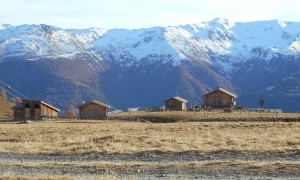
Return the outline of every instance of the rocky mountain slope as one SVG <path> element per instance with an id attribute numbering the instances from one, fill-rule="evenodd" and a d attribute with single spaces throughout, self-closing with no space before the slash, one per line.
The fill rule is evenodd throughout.
<path id="1" fill-rule="evenodd" d="M 0 78 L 34 99 L 42 99 L 63 109 L 78 105 L 83 101 L 97 99 L 110 104 L 115 108 L 142 107 L 162 106 L 165 99 L 175 95 L 182 96 L 189 100 L 191 106 L 201 104 L 201 96 L 219 86 L 239 94 L 238 104 L 247 107 L 258 107 L 258 101 L 262 98 L 266 99 L 266 108 L 281 108 L 287 111 L 300 111 L 300 103 L 294 100 L 300 97 L 299 88 L 300 56 L 300 23 L 294 22 L 285 22 L 276 20 L 268 21 L 236 23 L 221 19 L 215 19 L 211 21 L 189 25 L 127 30 L 128 29 L 113 29 L 109 30 L 94 28 L 80 30 L 72 29 L 63 29 L 46 25 L 24 25 L 20 26 L 0 25 Z"/>

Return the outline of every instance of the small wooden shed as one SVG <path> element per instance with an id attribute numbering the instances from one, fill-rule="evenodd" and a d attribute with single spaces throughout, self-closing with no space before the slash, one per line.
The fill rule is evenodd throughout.
<path id="1" fill-rule="evenodd" d="M 107 118 L 108 110 L 111 106 L 108 105 L 99 101 L 95 100 L 93 100 L 93 101 L 85 103 L 79 106 L 78 105 L 79 111 L 80 120 L 81 119 L 91 119 L 96 120 L 105 119 Z"/>
<path id="2" fill-rule="evenodd" d="M 165 106 L 167 110 L 174 110 L 178 111 L 187 110 L 186 105 L 188 101 L 180 97 L 176 96 L 177 97 L 173 97 L 169 99 L 165 100 Z"/>
<path id="3" fill-rule="evenodd" d="M 58 117 L 59 115 L 60 110 L 45 102 L 38 100 L 22 100 L 22 103 L 20 103 L 13 107 L 14 113 L 14 119 L 17 120 L 33 120 L 50 119 L 54 119 Z"/>
<path id="4" fill-rule="evenodd" d="M 203 106 L 204 108 L 208 107 L 215 108 L 230 108 L 234 107 L 236 103 L 235 100 L 237 97 L 238 96 L 222 88 L 218 87 L 217 89 L 209 93 L 202 96 L 203 98 Z"/>

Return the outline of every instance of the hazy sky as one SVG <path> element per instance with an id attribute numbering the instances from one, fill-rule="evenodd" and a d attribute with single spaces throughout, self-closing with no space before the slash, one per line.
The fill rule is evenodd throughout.
<path id="1" fill-rule="evenodd" d="M 211 20 L 215 18 L 225 18 L 235 22 L 277 19 L 289 21 L 300 21 L 300 0 L 0 0 L 0 24 L 10 24 L 14 25 L 27 24 L 47 24 L 65 28 L 87 28 L 91 27 L 112 28 L 143 28 L 155 26 L 182 25 L 182 24 L 195 23 Z"/>

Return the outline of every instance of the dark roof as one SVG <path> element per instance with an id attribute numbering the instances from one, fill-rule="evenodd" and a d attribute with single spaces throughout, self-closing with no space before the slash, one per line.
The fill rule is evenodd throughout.
<path id="1" fill-rule="evenodd" d="M 208 93 L 202 96 L 202 97 L 213 93 L 217 91 L 221 91 L 235 98 L 239 97 L 237 95 L 230 92 L 222 88 L 218 87 L 218 89 Z"/>
<path id="2" fill-rule="evenodd" d="M 21 103 L 19 104 L 18 104 L 12 107 L 12 109 L 23 109 L 23 104 Z"/>
<path id="3" fill-rule="evenodd" d="M 59 112 L 60 112 L 60 110 L 49 104 L 43 101 L 37 100 L 21 100 L 26 103 L 27 102 L 39 102 L 44 105 Z M 17 104 L 17 105 L 12 108 L 14 109 L 23 109 L 24 107 L 23 103 L 21 103 Z"/>
<path id="4" fill-rule="evenodd" d="M 96 100 L 93 100 L 93 101 L 82 104 L 78 106 L 78 108 L 82 107 L 82 106 L 93 103 L 97 104 L 101 106 L 103 106 L 107 108 L 111 108 L 111 106 Z"/>
<path id="5" fill-rule="evenodd" d="M 187 100 L 177 96 L 173 97 L 169 99 L 165 100 L 165 102 L 171 100 L 171 99 L 175 99 L 181 102 L 183 102 L 187 103 L 188 101 Z"/>

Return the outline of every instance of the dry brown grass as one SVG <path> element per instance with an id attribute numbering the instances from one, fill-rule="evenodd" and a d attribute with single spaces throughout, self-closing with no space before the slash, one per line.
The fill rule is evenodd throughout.
<path id="1" fill-rule="evenodd" d="M 300 113 L 276 113 L 254 112 L 249 112 L 237 111 L 230 113 L 226 113 L 222 110 L 216 110 L 209 111 L 199 111 L 195 112 L 191 111 L 177 111 L 155 112 L 129 112 L 131 113 L 126 112 L 117 114 L 111 117 L 113 119 L 118 119 L 135 120 L 133 121 L 140 120 L 147 120 L 155 122 L 165 122 L 188 121 L 260 121 L 258 122 L 265 121 L 300 121 Z"/>
<path id="2" fill-rule="evenodd" d="M 237 161 L 233 162 L 229 161 L 216 161 L 210 162 L 199 161 L 195 162 L 186 162 L 188 163 L 180 162 L 168 163 L 146 162 L 88 162 L 84 163 L 80 162 L 46 162 L 48 163 L 41 162 L 19 163 L 0 163 L 0 167 L 20 167 L 27 168 L 46 167 L 50 169 L 52 168 L 67 167 L 93 168 L 94 169 L 107 169 L 107 173 L 102 176 L 113 176 L 113 172 L 109 173 L 112 169 L 123 169 L 121 170 L 130 169 L 141 169 L 139 170 L 153 169 L 157 168 L 158 169 L 175 169 L 198 168 L 205 168 L 203 167 L 214 169 L 218 168 L 221 169 L 227 169 L 230 167 L 249 168 L 264 169 L 268 171 L 274 171 L 277 169 L 281 169 L 286 171 L 288 170 L 296 172 L 300 172 L 300 164 L 291 162 L 279 162 L 271 163 L 267 162 L 247 161 Z M 12 174 L 7 172 L 6 176 L 15 176 Z M 68 176 L 56 176 L 57 179 L 62 177 L 66 178 Z"/>
<path id="3" fill-rule="evenodd" d="M 113 121 L 58 121 L 34 122 L 30 124 L 4 123 L 0 123 L 0 152 L 27 154 L 77 154 L 84 153 L 88 154 L 107 153 L 129 154 L 132 153 L 179 153 L 183 152 L 210 153 L 221 151 L 229 151 L 263 153 L 283 152 L 288 153 L 300 150 L 300 123 L 296 122 L 188 122 L 166 123 L 146 123 Z"/>

